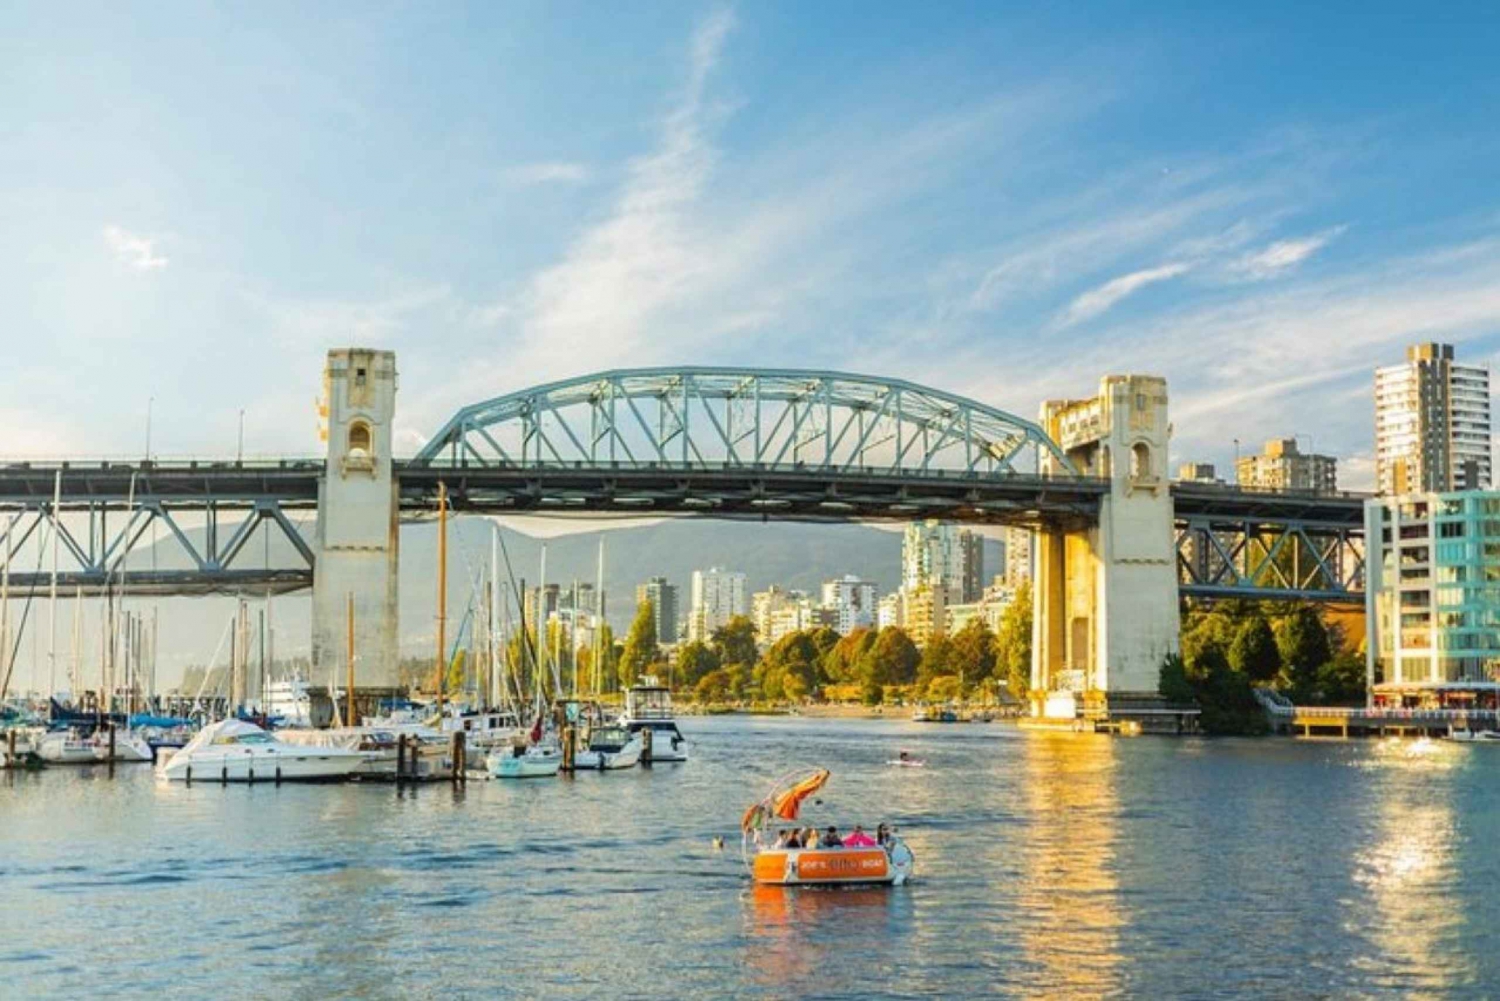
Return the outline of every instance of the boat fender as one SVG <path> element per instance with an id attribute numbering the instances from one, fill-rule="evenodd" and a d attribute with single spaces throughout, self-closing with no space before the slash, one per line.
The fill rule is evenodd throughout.
<path id="1" fill-rule="evenodd" d="M 192 780 L 192 767 L 193 766 L 189 765 L 186 767 L 185 778 L 186 783 L 190 785 Z"/>
<path id="2" fill-rule="evenodd" d="M 255 779 L 255 775 L 254 770 L 252 765 L 248 771 L 248 783 L 253 784 Z"/>
<path id="3" fill-rule="evenodd" d="M 279 785 L 282 777 L 280 764 L 278 763 L 275 769 L 275 782 Z"/>
<path id="4" fill-rule="evenodd" d="M 598 757 L 597 769 L 601 771 L 605 770 L 605 755 L 601 752 Z"/>
<path id="5" fill-rule="evenodd" d="M 227 764 L 221 766 L 221 783 L 227 783 Z"/>

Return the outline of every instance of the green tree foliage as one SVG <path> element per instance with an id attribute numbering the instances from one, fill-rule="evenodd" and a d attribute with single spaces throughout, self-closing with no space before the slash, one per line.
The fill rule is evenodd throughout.
<path id="1" fill-rule="evenodd" d="M 755 637 L 756 629 L 752 620 L 745 616 L 734 616 L 724 625 L 715 630 L 711 638 L 710 644 L 717 655 L 722 665 L 753 665 L 757 660 L 757 650 Z"/>
<path id="2" fill-rule="evenodd" d="M 799 631 L 785 635 L 769 648 L 756 665 L 754 677 L 764 697 L 774 700 L 784 699 L 799 701 L 816 692 L 826 680 L 822 674 L 820 652 L 812 631 Z"/>
<path id="3" fill-rule="evenodd" d="M 1363 705 L 1366 699 L 1366 666 L 1364 656 L 1356 652 L 1341 650 L 1333 655 L 1330 661 L 1318 669 L 1317 676 L 1317 701 L 1323 704 L 1344 705 Z"/>
<path id="4" fill-rule="evenodd" d="M 904 685 L 914 682 L 921 655 L 907 633 L 899 627 L 890 626 L 880 630 L 874 643 L 858 664 L 857 669 L 861 681 L 872 680 L 881 684 Z"/>
<path id="5" fill-rule="evenodd" d="M 982 619 L 976 618 L 971 620 L 952 637 L 955 667 L 966 687 L 972 688 L 984 679 L 995 676 L 997 662 L 996 635 Z"/>
<path id="6" fill-rule="evenodd" d="M 695 684 L 694 691 L 697 700 L 702 703 L 726 702 L 736 695 L 733 673 L 725 668 L 717 668 L 703 675 Z"/>
<path id="7" fill-rule="evenodd" d="M 1212 734 L 1261 734 L 1267 730 L 1265 715 L 1254 695 L 1250 678 L 1232 667 L 1223 646 L 1215 642 L 1205 642 L 1198 646 L 1192 658 L 1167 657 L 1161 668 L 1159 691 L 1168 700 L 1179 704 L 1196 702 L 1200 709 L 1200 725 L 1205 732 Z"/>
<path id="8" fill-rule="evenodd" d="M 957 675 L 944 675 L 933 679 L 926 689 L 926 694 L 929 699 L 938 702 L 952 701 L 960 696 L 959 686 L 960 682 Z"/>
<path id="9" fill-rule="evenodd" d="M 826 674 L 828 658 L 841 639 L 840 633 L 830 627 L 822 626 L 811 631 L 810 637 L 817 651 L 820 670 Z"/>
<path id="10" fill-rule="evenodd" d="M 1025 582 L 1018 588 L 1014 600 L 1004 611 L 994 645 L 996 659 L 995 676 L 1004 680 L 1012 696 L 1023 700 L 1029 690 L 1032 646 L 1032 595 L 1030 582 Z"/>
<path id="11" fill-rule="evenodd" d="M 1311 701 L 1316 697 L 1319 670 L 1334 658 L 1328 632 L 1317 609 L 1303 605 L 1295 608 L 1278 622 L 1275 632 L 1277 645 L 1282 661 L 1282 686 L 1294 701 Z"/>
<path id="12" fill-rule="evenodd" d="M 591 638 L 591 642 L 580 647 L 576 655 L 578 661 L 581 683 L 591 690 L 594 684 L 595 666 L 595 645 Z M 607 624 L 600 624 L 597 640 L 598 648 L 607 652 L 615 647 L 613 632 Z M 602 687 L 608 687 L 609 681 L 608 670 L 609 664 L 600 664 L 600 678 Z M 606 656 L 606 660 L 612 663 L 613 659 Z"/>
<path id="13" fill-rule="evenodd" d="M 937 636 L 930 639 L 922 650 L 915 679 L 919 691 L 926 693 L 932 684 L 940 678 L 956 676 L 957 666 L 954 642 L 946 636 Z M 929 697 L 937 698 L 929 693 Z"/>
<path id="14" fill-rule="evenodd" d="M 634 685 L 641 675 L 649 672 L 652 666 L 660 660 L 660 653 L 656 634 L 654 608 L 650 600 L 639 604 L 625 642 L 623 654 L 619 661 L 618 673 L 622 686 Z"/>
<path id="15" fill-rule="evenodd" d="M 1172 654 L 1165 658 L 1160 671 L 1159 692 L 1168 702 L 1176 704 L 1189 704 L 1196 702 L 1197 694 L 1188 677 L 1185 663 L 1180 655 Z"/>
<path id="16" fill-rule="evenodd" d="M 1271 626 L 1259 613 L 1255 611 L 1241 622 L 1228 651 L 1229 665 L 1255 683 L 1265 684 L 1275 679 L 1281 667 L 1281 658 Z"/>
<path id="17" fill-rule="evenodd" d="M 850 683 L 858 680 L 858 666 L 875 643 L 878 634 L 868 627 L 857 627 L 837 641 L 824 658 L 824 670 L 831 681 L 838 683 Z"/>
<path id="18" fill-rule="evenodd" d="M 678 649 L 675 674 L 676 683 L 685 688 L 694 688 L 703 677 L 718 670 L 720 665 L 718 657 L 714 650 L 704 643 L 695 640 L 684 644 Z"/>
<path id="19" fill-rule="evenodd" d="M 866 677 L 860 682 L 861 698 L 862 703 L 868 706 L 873 706 L 881 704 L 884 698 L 884 689 L 880 682 L 873 677 Z"/>

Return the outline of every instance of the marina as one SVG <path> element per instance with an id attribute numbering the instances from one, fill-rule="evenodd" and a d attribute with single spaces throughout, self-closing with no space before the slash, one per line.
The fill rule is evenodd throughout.
<path id="1" fill-rule="evenodd" d="M 534 783 L 267 785 L 158 782 L 147 766 L 58 768 L 0 776 L 5 839 L 0 895 L 27 923 L 0 951 L 5 977 L 33 999 L 61 998 L 106 981 L 114 997 L 198 997 L 252 981 L 257 997 L 472 995 L 492 997 L 788 997 L 1359 995 L 1375 993 L 1475 996 L 1500 979 L 1500 954 L 1492 949 L 1500 810 L 1489 747 L 1391 741 L 1137 740 L 980 726 L 932 728 L 903 721 L 689 716 L 680 722 L 693 751 L 689 764 L 563 776 Z M 833 773 L 807 823 L 890 824 L 918 859 L 909 885 L 835 888 L 758 886 L 747 875 L 737 841 L 743 810 L 784 774 L 790 756 Z M 153 935 L 138 935 L 117 920 L 124 913 L 152 915 Z M 901 748 L 928 762 L 920 772 L 888 767 Z M 213 942 L 192 939 L 204 920 L 213 921 Z"/>

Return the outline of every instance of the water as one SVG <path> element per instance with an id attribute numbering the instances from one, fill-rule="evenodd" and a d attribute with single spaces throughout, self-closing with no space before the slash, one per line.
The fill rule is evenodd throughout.
<path id="1" fill-rule="evenodd" d="M 119 996 L 650 998 L 735 997 L 1210 996 L 1484 996 L 1500 990 L 1499 747 L 1409 743 L 1123 739 L 1030 733 L 1002 725 L 932 726 L 878 721 L 712 718 L 684 720 L 696 757 L 690 764 L 555 780 L 399 790 L 383 785 L 218 787 L 157 784 L 148 768 L 53 770 L 0 777 L 0 997 L 50 998 L 92 993 Z M 824 764 L 835 773 L 814 816 L 897 824 L 917 854 L 918 880 L 905 889 L 751 889 L 738 859 L 737 818 L 774 775 L 797 763 Z M 887 767 L 901 747 L 929 760 L 925 770 Z"/>

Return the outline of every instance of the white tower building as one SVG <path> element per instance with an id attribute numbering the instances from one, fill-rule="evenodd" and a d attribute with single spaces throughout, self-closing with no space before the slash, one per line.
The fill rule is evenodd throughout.
<path id="1" fill-rule="evenodd" d="M 324 407 L 327 461 L 319 489 L 311 647 L 314 683 L 344 682 L 348 651 L 348 601 L 353 596 L 356 687 L 395 687 L 399 657 L 398 538 L 396 483 L 392 463 L 392 428 L 397 380 L 394 352 L 363 349 L 337 349 L 328 353 L 324 376 Z"/>

